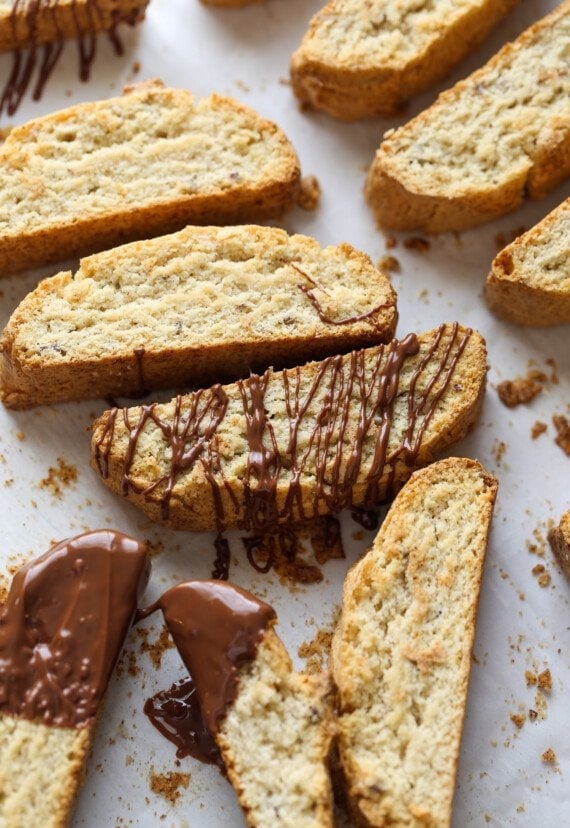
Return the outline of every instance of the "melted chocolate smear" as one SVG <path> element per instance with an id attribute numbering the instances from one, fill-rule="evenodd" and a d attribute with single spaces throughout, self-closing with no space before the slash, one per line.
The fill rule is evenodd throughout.
<path id="1" fill-rule="evenodd" d="M 144 712 L 158 731 L 176 746 L 176 755 L 179 759 L 190 756 L 205 763 L 216 765 L 225 773 L 225 766 L 218 748 L 203 719 L 194 684 L 189 677 L 175 683 L 167 690 L 162 691 L 145 701 Z"/>
<path id="2" fill-rule="evenodd" d="M 80 727 L 94 718 L 135 613 L 137 603 L 148 580 L 150 569 L 146 548 L 134 539 L 110 530 L 100 530 L 75 537 L 58 544 L 45 554 L 18 570 L 12 582 L 7 600 L 0 615 L 0 712 L 63 727 Z"/>
<path id="3" fill-rule="evenodd" d="M 376 348 L 374 355 L 368 350 L 355 351 L 345 356 L 329 357 L 317 364 L 311 383 L 303 385 L 301 367 L 274 374 L 270 371 L 238 382 L 248 446 L 242 505 L 224 477 L 217 430 L 225 418 L 229 400 L 221 384 L 174 399 L 174 414 L 162 418 L 157 403 L 120 411 L 127 433 L 127 445 L 121 471 L 121 492 L 126 497 L 130 489 L 146 497 L 153 495 L 159 502 L 163 520 L 168 521 L 171 495 L 178 478 L 199 462 L 211 489 L 218 533 L 222 533 L 227 524 L 223 493 L 239 517 L 231 522 L 252 535 L 245 543 L 249 562 L 260 572 L 269 572 L 276 554 L 276 542 L 285 556 L 293 556 L 295 541 L 278 527 L 357 507 L 369 512 L 393 493 L 397 464 L 415 465 L 427 429 L 473 331 L 467 329 L 460 335 L 458 323 L 440 326 L 416 362 L 406 390 L 400 390 L 400 374 L 409 357 L 419 355 L 420 343 L 415 333 Z M 140 435 L 150 421 L 161 430 L 172 455 L 166 472 L 146 489 L 137 488 L 130 475 Z M 270 383 L 282 383 L 289 426 L 289 442 L 283 451 L 278 446 L 271 418 L 266 413 L 265 396 Z M 110 455 L 119 411 L 111 409 L 94 443 L 95 461 L 102 477 L 108 477 Z M 403 396 L 407 409 L 407 422 L 400 445 L 389 454 L 389 442 L 396 399 Z M 314 477 L 314 493 L 310 503 L 300 483 L 307 467 Z M 261 538 L 278 531 L 280 535 L 261 553 Z M 277 483 L 287 486 L 283 504 L 278 506 Z M 355 482 L 364 483 L 364 493 L 353 503 Z M 368 457 L 364 479 L 361 472 L 366 448 Z"/>
<path id="4" fill-rule="evenodd" d="M 15 0 L 11 13 L 11 27 L 16 48 L 12 52 L 12 68 L 0 94 L 0 116 L 5 112 L 10 116 L 15 114 L 28 90 L 32 87 L 32 98 L 35 102 L 41 99 L 46 85 L 58 62 L 63 50 L 65 39 L 58 22 L 57 7 L 60 0 Z M 87 18 L 87 29 L 83 27 L 78 14 L 76 0 L 72 0 L 71 6 L 78 49 L 79 63 L 79 76 L 82 82 L 89 79 L 92 65 L 96 55 L 97 35 L 96 19 L 101 20 L 102 14 L 97 0 L 86 0 L 85 11 Z M 142 17 L 135 7 L 131 12 L 124 14 L 114 13 L 112 27 L 106 32 L 116 54 L 120 56 L 125 52 L 116 30 L 118 23 L 133 25 Z M 43 10 L 49 11 L 56 34 L 54 41 L 44 44 L 38 43 L 39 16 Z M 23 15 L 26 22 L 26 32 L 23 38 L 24 45 L 19 45 L 18 20 Z"/>
<path id="5" fill-rule="evenodd" d="M 230 562 L 230 549 L 228 541 L 219 534 L 215 539 L 214 544 L 216 551 L 216 556 L 212 572 L 212 579 L 226 581 L 229 579 Z"/>

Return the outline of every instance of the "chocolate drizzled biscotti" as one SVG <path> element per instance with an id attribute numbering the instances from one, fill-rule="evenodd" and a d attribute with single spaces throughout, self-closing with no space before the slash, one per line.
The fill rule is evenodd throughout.
<path id="1" fill-rule="evenodd" d="M 479 43 L 518 0 L 468 0 L 458 3 L 440 0 L 429 3 L 399 2 L 392 0 L 333 0 L 314 16 L 298 50 L 292 55 L 291 76 L 293 90 L 300 101 L 339 119 L 350 120 L 377 115 L 390 116 L 398 113 L 409 98 L 428 88 L 446 75 L 454 65 Z"/>
<path id="2" fill-rule="evenodd" d="M 43 44 L 112 30 L 120 23 L 124 22 L 132 25 L 143 18 L 149 0 L 68 0 L 0 0 L 0 52 Z"/>
<path id="3" fill-rule="evenodd" d="M 332 690 L 329 674 L 302 675 L 295 672 L 285 647 L 274 631 L 276 616 L 273 609 L 250 593 L 224 581 L 188 581 L 171 588 L 151 607 L 143 611 L 144 616 L 160 609 L 195 688 L 189 704 L 198 708 L 192 715 L 216 741 L 228 777 L 235 789 L 247 823 L 252 828 L 279 826 L 286 828 L 332 828 L 332 791 L 327 765 L 332 733 Z"/>
<path id="4" fill-rule="evenodd" d="M 338 748 L 347 794 L 359 825 L 407 827 L 419 825 L 449 827 L 471 663 L 480 586 L 497 485 L 497 480 L 475 461 L 451 457 L 414 474 L 394 501 L 371 550 L 351 569 L 345 582 L 341 618 L 333 639 L 331 665 L 339 695 Z"/>
<path id="5" fill-rule="evenodd" d="M 168 89 L 155 82 L 138 86 L 119 98 L 77 105 L 13 129 L 0 147 L 0 275 L 86 253 L 127 241 L 177 230 L 187 224 L 229 224 L 278 215 L 294 205 L 299 187 L 299 163 L 290 142 L 279 128 L 236 101 L 214 95 L 197 103 L 187 91 Z"/>
<path id="6" fill-rule="evenodd" d="M 108 529 L 68 539 L 20 569 L 15 576 L 6 602 L 1 610 L 0 645 L 0 823 L 7 828 L 61 828 L 69 824 L 77 794 L 82 781 L 106 687 L 134 616 L 138 599 L 148 580 L 150 568 L 145 547 L 133 539 Z"/>
<path id="7" fill-rule="evenodd" d="M 416 468 L 431 462 L 436 453 L 464 436 L 477 417 L 484 391 L 486 371 L 486 347 L 480 334 L 451 323 L 419 336 L 411 334 L 399 341 L 279 372 L 270 371 L 227 386 L 216 385 L 165 403 L 105 412 L 93 426 L 92 463 L 107 486 L 141 508 L 150 518 L 176 528 L 198 530 L 236 528 L 261 534 L 278 524 L 296 522 L 352 506 L 372 506 L 394 493 Z"/>
<path id="8" fill-rule="evenodd" d="M 549 530 L 548 539 L 552 549 L 566 577 L 570 580 L 570 511 L 566 511 L 562 516 L 558 525 Z"/>
<path id="9" fill-rule="evenodd" d="M 366 188 L 367 199 L 380 226 L 396 230 L 422 229 L 427 232 L 464 229 L 492 219 L 516 208 L 526 196 L 542 198 L 570 173 L 570 75 L 568 71 L 568 43 L 570 39 L 570 0 L 565 0 L 557 9 L 524 32 L 515 42 L 508 44 L 482 68 L 441 95 L 435 104 L 404 126 L 386 134 L 369 172 Z"/>
<path id="10" fill-rule="evenodd" d="M 43 281 L 15 310 L 0 340 L 0 396 L 6 405 L 17 408 L 66 400 L 120 394 L 142 394 L 154 388 L 204 384 L 247 376 L 248 371 L 289 365 L 392 339 L 396 322 L 396 298 L 388 278 L 375 269 L 368 257 L 347 245 L 322 248 L 312 239 L 273 228 L 246 226 L 237 228 L 191 227 L 166 237 L 131 244 L 84 259 L 77 273 L 65 272 Z"/>
<path id="11" fill-rule="evenodd" d="M 493 262 L 491 271 L 488 276 L 485 291 L 485 299 L 490 309 L 500 318 L 516 324 L 533 327 L 551 326 L 570 322 L 570 197 L 533 228 L 519 237 L 499 253 Z"/>

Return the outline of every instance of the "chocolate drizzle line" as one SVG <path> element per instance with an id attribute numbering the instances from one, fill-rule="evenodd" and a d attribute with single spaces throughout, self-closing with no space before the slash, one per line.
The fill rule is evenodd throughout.
<path id="1" fill-rule="evenodd" d="M 338 320 L 334 320 L 327 315 L 316 297 L 314 290 L 303 284 L 298 284 L 297 288 L 305 294 L 315 309 L 321 321 L 327 324 L 335 326 L 341 326 L 351 324 L 356 322 L 368 320 L 376 327 L 382 327 L 377 317 L 378 313 L 382 310 L 394 307 L 389 303 L 383 303 L 376 306 L 364 313 Z M 323 287 L 297 266 L 291 263 L 291 267 L 295 270 L 315 288 L 319 288 L 325 292 Z"/>
<path id="2" fill-rule="evenodd" d="M 45 87 L 62 54 L 65 38 L 58 20 L 58 6 L 61 0 L 14 0 L 10 20 L 13 38 L 16 46 L 12 52 L 12 69 L 0 93 L 0 116 L 5 110 L 10 117 L 16 112 L 28 90 L 32 86 L 32 100 L 38 101 L 42 96 Z M 74 24 L 74 37 L 78 42 L 79 76 L 82 81 L 88 81 L 96 52 L 96 41 L 103 15 L 97 0 L 85 0 L 84 8 L 87 19 L 87 29 L 82 25 L 77 7 L 77 0 L 72 0 L 71 8 Z M 126 13 L 113 12 L 113 23 L 107 33 L 117 55 L 124 54 L 124 48 L 116 30 L 119 23 L 135 24 L 141 17 L 140 10 L 135 7 Z M 40 24 L 40 15 L 44 10 L 49 11 L 52 24 L 56 34 L 53 41 L 42 44 L 38 41 L 38 31 Z M 25 36 L 20 38 L 18 22 L 19 17 L 25 18 Z M 36 82 L 32 85 L 36 73 Z"/>
<path id="3" fill-rule="evenodd" d="M 251 594 L 234 585 L 213 580 L 209 581 L 189 581 L 178 585 L 165 592 L 157 602 L 138 614 L 143 618 L 160 609 L 182 659 L 190 674 L 197 694 L 188 697 L 187 704 L 192 706 L 198 703 L 204 722 L 209 733 L 215 736 L 229 708 L 235 700 L 238 690 L 238 672 L 241 667 L 255 659 L 258 647 L 266 631 L 276 618 L 274 609 Z M 193 712 L 189 716 L 196 722 Z"/>
<path id="4" fill-rule="evenodd" d="M 137 601 L 146 585 L 150 572 L 146 548 L 134 539 L 109 529 L 84 534 L 62 542 L 40 557 L 20 569 L 14 577 L 6 603 L 0 616 L 0 713 L 6 713 L 56 726 L 79 727 L 87 724 L 94 718 L 135 613 Z"/>
<path id="5" fill-rule="evenodd" d="M 400 390 L 400 374 L 408 358 L 418 354 L 421 346 L 415 333 L 377 348 L 330 357 L 317 364 L 311 381 L 303 387 L 303 369 L 298 367 L 275 374 L 270 371 L 237 383 L 245 424 L 248 447 L 243 504 L 238 502 L 223 474 L 217 433 L 228 408 L 228 397 L 221 385 L 174 399 L 174 414 L 164 418 L 156 404 L 120 411 L 128 436 L 121 476 L 121 492 L 126 496 L 130 490 L 158 497 L 163 519 L 168 520 L 171 495 L 179 476 L 200 462 L 211 489 L 218 533 L 231 525 L 254 534 L 247 554 L 253 564 L 257 537 L 276 529 L 276 525 L 305 521 L 325 512 L 336 513 L 347 507 L 372 509 L 393 490 L 397 463 L 414 466 L 427 428 L 448 386 L 472 332 L 469 328 L 461 333 L 457 323 L 439 327 L 415 366 L 406 390 Z M 140 436 L 149 420 L 161 430 L 171 451 L 167 472 L 145 489 L 137 488 L 131 474 Z M 282 382 L 290 436 L 285 451 L 280 450 L 271 419 L 266 414 L 265 399 L 268 386 Z M 118 412 L 112 408 L 94 441 L 95 460 L 102 477 L 107 477 Z M 405 396 L 407 420 L 400 445 L 390 453 L 388 448 L 396 399 Z M 308 468 L 313 478 L 312 503 L 303 502 L 301 481 Z M 234 516 L 225 515 L 223 491 L 236 511 Z M 354 500 L 354 488 L 357 482 L 365 486 L 365 493 Z M 364 467 L 364 456 L 372 457 Z"/>

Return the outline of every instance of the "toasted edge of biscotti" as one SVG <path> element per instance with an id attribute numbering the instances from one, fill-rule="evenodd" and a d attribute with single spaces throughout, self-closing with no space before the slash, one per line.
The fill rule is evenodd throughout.
<path id="1" fill-rule="evenodd" d="M 274 177 L 251 184 L 244 180 L 228 188 L 207 189 L 173 197 L 166 192 L 162 198 L 146 199 L 123 208 L 119 199 L 104 212 L 88 212 L 71 216 L 61 222 L 44 221 L 22 230 L 0 232 L 0 277 L 26 269 L 96 252 L 129 241 L 143 239 L 179 230 L 188 224 L 241 224 L 266 218 L 277 217 L 295 206 L 300 187 L 300 170 L 298 158 L 289 140 L 278 126 L 235 100 L 212 93 L 205 101 L 215 110 L 223 108 L 249 118 L 252 128 L 277 138 L 280 154 Z M 186 107 L 195 105 L 193 96 L 185 90 L 167 89 L 160 81 L 150 80 L 125 89 L 123 97 L 81 104 L 34 120 L 11 130 L 0 149 L 0 163 L 9 167 L 14 162 L 17 166 L 35 144 L 34 130 L 40 123 L 65 121 L 70 111 L 98 110 L 103 117 L 108 106 L 117 118 L 122 102 L 138 98 L 137 105 L 143 106 L 155 96 Z"/>
<path id="2" fill-rule="evenodd" d="M 11 9 L 0 9 L 0 53 L 14 49 L 77 37 L 81 34 L 90 34 L 114 29 L 116 25 L 123 22 L 133 25 L 143 19 L 149 0 L 97 0 L 97 11 L 93 12 L 93 0 L 59 0 L 56 4 L 39 3 L 35 11 L 33 39 L 30 35 L 30 27 L 27 19 L 30 3 L 22 4 L 15 12 Z"/>
<path id="3" fill-rule="evenodd" d="M 490 310 L 501 319 L 516 324 L 529 327 L 542 327 L 570 323 L 570 239 L 564 235 L 562 239 L 562 255 L 566 254 L 566 261 L 569 273 L 567 286 L 541 285 L 541 271 L 525 261 L 525 257 L 532 253 L 533 246 L 538 242 L 543 246 L 543 241 L 560 217 L 567 214 L 570 222 L 570 197 L 536 225 L 502 250 L 494 259 L 485 287 L 485 300 Z"/>
<path id="4" fill-rule="evenodd" d="M 497 485 L 496 479 L 474 460 L 450 457 L 413 474 L 393 503 L 370 551 L 349 571 L 344 585 L 341 617 L 333 638 L 331 657 L 333 680 L 339 692 L 338 748 L 348 800 L 359 824 L 370 826 L 449 825 L 466 702 L 481 580 Z M 452 491 L 459 486 L 462 472 L 470 485 L 456 499 L 475 497 L 471 516 L 473 527 L 466 526 L 464 510 L 459 508 L 456 521 L 457 535 L 430 571 L 429 558 L 439 546 L 445 547 L 446 531 L 436 490 L 439 485 Z M 460 664 L 451 663 L 451 671 L 457 670 L 455 687 L 440 686 L 436 712 L 430 715 L 422 701 L 434 691 L 434 674 L 445 661 L 444 634 L 455 634 L 461 652 Z M 456 599 L 460 600 L 462 586 L 467 594 L 460 624 L 450 627 L 437 621 L 453 597 L 451 590 L 459 575 L 467 581 L 458 585 Z M 430 776 L 431 803 L 423 801 L 421 794 L 411 794 L 418 779 L 405 778 L 414 766 L 421 785 L 426 774 Z M 422 716 L 428 716 L 433 732 L 416 742 L 414 757 L 407 752 L 422 726 Z M 386 698 L 387 711 L 374 726 L 368 719 L 377 700 Z M 358 611 L 371 607 L 370 631 L 360 625 Z M 392 790 L 385 770 L 392 765 L 391 778 L 401 778 L 400 791 Z M 389 754 L 381 750 L 380 739 L 388 739 L 391 733 Z M 422 513 L 433 523 L 431 533 L 421 522 Z M 371 751 L 369 735 L 374 737 L 376 748 Z M 361 649 L 359 638 L 370 632 Z M 421 539 L 414 535 L 414 527 L 422 533 Z M 366 727 L 365 747 L 360 737 Z M 362 711 L 362 696 L 369 705 Z M 380 663 L 376 665 L 369 661 L 376 656 Z M 444 727 L 446 713 L 449 717 L 448 728 Z M 474 476 L 480 481 L 477 491 Z M 380 638 L 374 647 L 373 636 Z"/>
<path id="5" fill-rule="evenodd" d="M 148 285 L 152 284 L 156 270 L 158 292 L 164 263 L 161 256 L 158 267 L 153 269 L 153 256 L 167 244 L 185 244 L 193 253 L 202 246 L 209 250 L 217 244 L 222 255 L 225 243 L 241 234 L 249 251 L 257 244 L 261 249 L 287 240 L 301 255 L 304 251 L 312 269 L 319 258 L 331 266 L 338 266 L 332 255 L 345 259 L 347 279 L 354 265 L 376 286 L 373 307 L 382 305 L 372 317 L 340 325 L 328 324 L 320 319 L 316 310 L 311 314 L 312 328 L 305 320 L 285 331 L 270 325 L 265 333 L 252 334 L 249 339 L 224 340 L 213 336 L 208 345 L 191 343 L 191 330 L 184 336 L 174 336 L 159 349 L 148 345 L 143 336 L 137 346 L 100 350 L 90 355 L 70 353 L 65 333 L 58 345 L 59 351 L 41 341 L 42 329 L 34 328 L 27 337 L 22 332 L 22 327 L 41 317 L 43 303 L 65 295 L 72 287 L 78 294 L 102 261 L 102 269 L 109 269 L 109 253 L 95 255 L 82 261 L 77 273 L 63 272 L 44 280 L 22 302 L 12 315 L 0 339 L 0 397 L 7 407 L 20 408 L 71 400 L 119 395 L 136 396 L 154 389 L 234 380 L 272 365 L 279 368 L 336 353 L 388 341 L 393 337 L 397 318 L 396 297 L 388 279 L 374 267 L 369 257 L 346 244 L 333 248 L 321 248 L 315 240 L 300 235 L 290 236 L 278 228 L 245 226 L 237 228 L 187 228 L 174 235 L 125 245 L 113 251 L 118 276 L 126 263 L 132 268 L 135 260 L 148 274 Z M 338 318 L 351 317 L 350 306 L 339 303 Z M 71 315 L 76 306 L 81 310 L 81 300 L 72 299 L 64 305 Z M 303 256 L 292 255 L 293 268 L 304 270 Z M 309 299 L 299 290 L 298 303 L 310 308 Z M 213 314 L 202 321 L 205 327 L 217 320 Z M 109 274 L 110 288 L 116 274 L 112 270 Z M 270 319 L 272 310 L 270 305 L 266 311 Z"/>
<path id="6" fill-rule="evenodd" d="M 69 825 L 79 790 L 84 780 L 86 763 L 90 755 L 96 724 L 92 723 L 79 728 L 48 726 L 42 723 L 12 716 L 4 713 L 0 715 L 0 823 L 11 828 L 29 828 L 40 825 L 46 828 L 64 828 Z"/>
<path id="7" fill-rule="evenodd" d="M 293 91 L 302 104 L 324 112 L 337 119 L 349 121 L 378 115 L 387 117 L 399 114 L 410 98 L 425 90 L 446 76 L 457 63 L 483 40 L 489 32 L 519 0 L 486 0 L 476 8 L 471 8 L 450 25 L 442 15 L 440 30 L 424 47 L 399 62 L 378 60 L 376 65 L 361 67 L 356 57 L 352 66 L 336 64 L 320 53 L 312 42 L 322 18 L 343 20 L 343 4 L 333 0 L 313 17 L 299 47 L 292 56 L 290 73 Z M 400 25 L 406 26 L 404 17 Z"/>
<path id="8" fill-rule="evenodd" d="M 175 475 L 165 515 L 161 493 L 155 488 L 159 482 L 170 478 L 159 457 L 164 432 L 157 426 L 145 427 L 143 448 L 129 448 L 126 427 L 137 433 L 136 423 L 146 409 L 138 408 L 107 410 L 92 426 L 91 464 L 106 486 L 142 510 L 150 519 L 173 528 L 200 531 L 220 529 L 218 496 L 224 512 L 223 529 L 240 528 L 244 519 L 249 489 L 241 472 L 236 478 L 223 474 L 216 487 L 218 494 L 214 495 L 210 480 L 200 463 L 194 463 L 189 472 Z M 399 444 L 389 448 L 395 455 L 386 459 L 377 487 L 379 500 L 390 496 L 401 487 L 414 470 L 433 461 L 438 452 L 463 438 L 477 420 L 485 391 L 487 360 L 485 341 L 479 333 L 458 326 L 444 325 L 437 329 L 419 335 L 420 354 L 409 358 L 408 371 L 418 369 L 427 351 L 442 330 L 442 337 L 436 351 L 440 357 L 451 342 L 459 349 L 461 340 L 466 336 L 466 343 L 457 360 L 454 378 L 435 407 L 449 406 L 444 421 L 432 416 L 424 432 L 413 462 L 404 460 L 398 453 L 403 447 Z M 300 477 L 300 495 L 302 510 L 296 497 L 287 516 L 279 522 L 296 522 L 310 516 L 329 514 L 333 511 L 328 499 L 315 496 L 315 476 L 313 472 Z M 242 449 L 238 456 L 248 456 L 248 444 L 243 434 L 236 437 L 236 424 L 227 425 L 226 432 L 216 431 L 216 439 L 223 447 L 239 443 Z M 368 485 L 365 473 L 361 472 L 351 489 L 353 506 L 363 505 L 367 496 Z M 291 483 L 289 474 L 279 478 L 275 488 L 275 496 L 279 509 L 286 502 Z M 307 377 L 316 377 L 322 363 L 314 362 L 300 368 Z M 175 410 L 184 411 L 185 397 L 179 397 L 164 405 L 174 414 Z M 239 402 L 241 394 L 238 384 L 224 386 L 224 393 Z M 281 382 L 285 373 L 289 382 L 295 382 L 295 368 L 275 374 L 277 381 Z M 127 454 L 131 465 L 125 470 Z M 153 444 L 153 432 L 159 442 Z M 352 357 L 348 354 L 344 359 L 347 363 Z M 238 423 L 238 429 L 247 427 Z M 162 410 L 158 405 L 158 417 Z"/>
<path id="9" fill-rule="evenodd" d="M 551 528 L 548 534 L 548 539 L 552 549 L 566 577 L 570 580 L 570 511 L 566 511 L 562 516 L 558 526 Z"/>
<path id="10" fill-rule="evenodd" d="M 392 160 L 392 145 L 395 139 L 409 130 L 426 127 L 438 111 L 461 96 L 464 91 L 476 90 L 478 84 L 484 85 L 486 73 L 509 63 L 511 54 L 524 49 L 546 30 L 551 28 L 570 13 L 570 0 L 564 0 L 557 8 L 522 33 L 516 41 L 507 44 L 484 66 L 440 95 L 436 102 L 399 129 L 386 133 L 370 168 L 365 187 L 366 198 L 380 227 L 400 231 L 420 229 L 426 232 L 460 231 L 489 221 L 517 208 L 525 197 L 542 198 L 570 174 L 570 126 L 561 119 L 553 119 L 547 140 L 536 145 L 529 170 L 517 171 L 498 186 L 489 186 L 477 190 L 467 189 L 463 195 L 448 196 L 442 181 L 441 191 L 433 194 L 423 191 L 420 176 L 404 185 Z"/>
<path id="11" fill-rule="evenodd" d="M 328 755 L 334 731 L 331 682 L 328 673 L 305 675 L 294 672 L 288 653 L 273 629 L 268 628 L 260 644 L 254 661 L 239 668 L 238 695 L 226 714 L 216 738 L 231 782 L 236 792 L 248 825 L 252 828 L 265 828 L 272 823 L 303 828 L 328 828 L 333 825 L 332 791 L 328 768 Z M 295 800 L 301 791 L 310 804 L 311 812 L 284 812 L 285 797 Z M 310 750 L 313 756 L 304 756 Z"/>

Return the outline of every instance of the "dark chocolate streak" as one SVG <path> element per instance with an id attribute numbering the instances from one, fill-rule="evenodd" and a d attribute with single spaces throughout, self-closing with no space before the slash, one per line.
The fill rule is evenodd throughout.
<path id="1" fill-rule="evenodd" d="M 441 326 L 414 369 L 407 391 L 399 391 L 400 372 L 408 357 L 419 354 L 420 345 L 415 333 L 378 348 L 375 360 L 371 365 L 369 351 L 355 351 L 345 357 L 332 356 L 317 364 L 309 389 L 302 394 L 302 368 L 296 368 L 273 374 L 254 375 L 237 383 L 245 421 L 248 455 L 244 478 L 244 504 L 239 503 L 223 474 L 217 433 L 226 413 L 229 399 L 220 384 L 174 400 L 174 416 L 162 420 L 156 404 L 135 409 L 111 410 L 94 444 L 95 459 L 102 478 L 109 475 L 109 459 L 118 415 L 123 418 L 129 437 L 122 470 L 121 489 L 125 497 L 131 489 L 146 496 L 157 490 L 163 519 L 168 520 L 171 495 L 178 477 L 199 462 L 210 485 L 219 533 L 237 520 L 228 520 L 221 493 L 224 488 L 235 511 L 239 528 L 259 537 L 281 524 L 307 520 L 319 514 L 332 513 L 357 506 L 372 509 L 393 490 L 397 460 L 413 466 L 426 431 L 472 333 L 469 328 L 460 336 L 459 325 Z M 147 489 L 137 489 L 130 475 L 140 436 L 149 420 L 161 430 L 172 452 L 168 470 Z M 269 384 L 283 382 L 289 438 L 285 451 L 280 451 L 264 401 Z M 407 399 L 407 422 L 400 446 L 389 455 L 388 447 L 395 400 L 404 393 Z M 372 457 L 367 463 L 364 497 L 353 503 L 353 489 L 361 474 L 365 443 Z M 300 480 L 309 467 L 314 480 L 312 502 L 307 509 Z M 289 483 L 282 506 L 277 503 L 277 484 Z M 391 468 L 386 486 L 383 476 L 387 463 Z M 316 399 L 321 399 L 320 410 L 310 411 Z M 420 391 L 417 386 L 421 378 L 426 384 Z"/>
<path id="2" fill-rule="evenodd" d="M 150 568 L 145 547 L 131 538 L 109 529 L 84 534 L 60 543 L 44 555 L 21 568 L 14 577 L 6 603 L 0 616 L 0 712 L 59 726 L 76 727 L 86 724 L 94 718 L 135 613 L 137 602 L 148 580 Z"/>
<path id="3" fill-rule="evenodd" d="M 12 68 L 0 95 L 0 116 L 4 111 L 11 116 L 16 112 L 30 86 L 36 73 L 36 81 L 32 88 L 32 98 L 36 101 L 40 99 L 47 83 L 62 53 L 65 39 L 58 21 L 57 7 L 60 0 L 14 0 L 11 15 L 11 26 L 15 47 L 12 53 Z M 97 21 L 103 20 L 98 0 L 86 0 L 85 11 L 87 18 L 87 28 L 82 26 L 77 9 L 77 0 L 72 0 L 71 6 L 75 31 L 74 36 L 78 41 L 79 76 L 82 81 L 88 81 L 96 53 Z M 124 49 L 116 30 L 119 23 L 134 25 L 142 17 L 136 7 L 126 13 L 114 12 L 112 25 L 107 34 L 117 55 L 123 55 Z M 56 35 L 53 41 L 43 44 L 38 43 L 39 14 L 45 10 L 49 12 Z M 26 22 L 26 30 L 22 43 L 18 27 L 18 18 L 23 16 Z"/>

